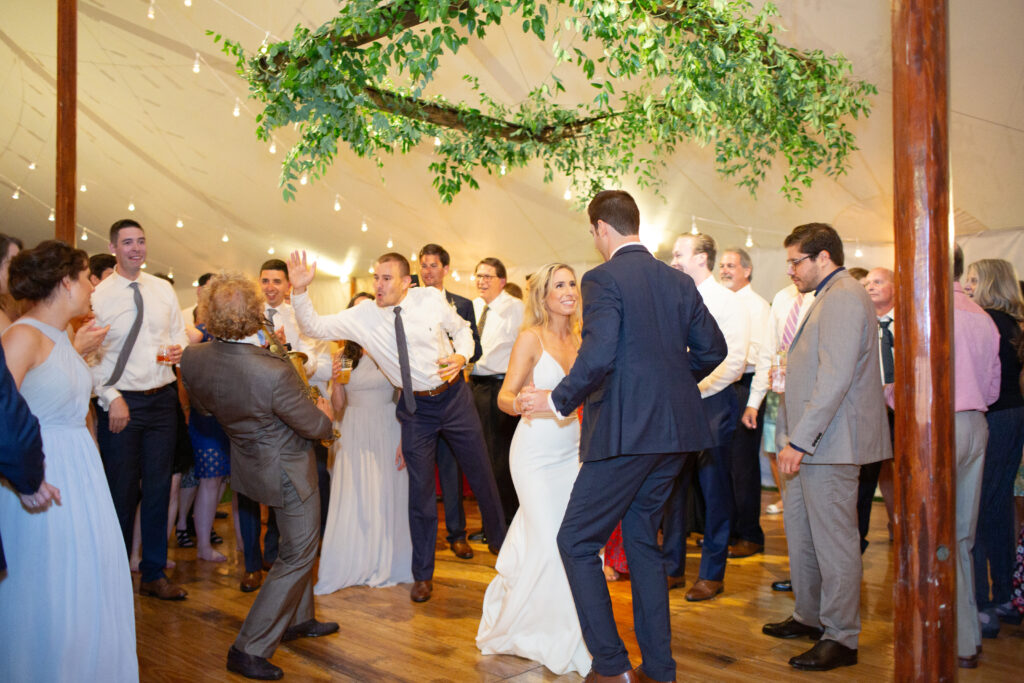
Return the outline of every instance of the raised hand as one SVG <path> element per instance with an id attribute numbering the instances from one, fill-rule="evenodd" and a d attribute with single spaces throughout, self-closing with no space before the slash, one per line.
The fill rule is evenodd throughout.
<path id="1" fill-rule="evenodd" d="M 305 251 L 293 251 L 288 262 L 289 269 L 288 274 L 292 287 L 293 293 L 298 294 L 304 293 L 306 288 L 311 284 L 314 278 L 316 270 L 316 263 L 307 264 L 307 256 Z"/>
<path id="2" fill-rule="evenodd" d="M 100 327 L 96 325 L 94 315 L 90 314 L 86 321 L 78 329 L 75 334 L 73 344 L 76 351 L 84 357 L 96 351 L 100 347 L 111 325 Z"/>

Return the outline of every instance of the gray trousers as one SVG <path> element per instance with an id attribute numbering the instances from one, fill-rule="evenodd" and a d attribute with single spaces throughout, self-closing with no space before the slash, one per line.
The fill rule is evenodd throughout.
<path id="1" fill-rule="evenodd" d="M 278 555 L 245 620 L 234 644 L 237 649 L 248 654 L 266 658 L 272 657 L 287 627 L 314 619 L 312 571 L 319 539 L 320 513 L 319 492 L 315 489 L 305 501 L 301 499 L 286 474 L 281 472 L 284 506 L 274 509 L 280 534 Z"/>
<path id="2" fill-rule="evenodd" d="M 860 466 L 851 464 L 808 464 L 806 457 L 798 472 L 791 477 L 784 489 L 784 516 L 795 605 L 793 617 L 802 624 L 825 627 L 824 637 L 853 649 L 857 648 L 860 629 L 859 605 L 862 570 L 857 511 L 856 507 Z"/>
<path id="3" fill-rule="evenodd" d="M 956 585 L 957 607 L 957 643 L 958 657 L 969 657 L 975 655 L 981 643 L 981 634 L 974 585 L 974 571 L 972 554 L 978 517 L 984 459 L 988 435 L 988 425 L 983 412 L 976 411 L 963 411 L 955 413 L 956 462 L 956 508 L 955 529 L 957 549 Z"/>

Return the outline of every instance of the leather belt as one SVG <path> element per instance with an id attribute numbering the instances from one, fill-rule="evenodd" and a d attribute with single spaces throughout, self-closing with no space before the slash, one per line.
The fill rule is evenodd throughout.
<path id="1" fill-rule="evenodd" d="M 149 396 L 154 395 L 176 384 L 173 382 L 166 385 L 146 390 L 128 390 L 120 391 L 121 394 L 128 394 Z"/>
<path id="2" fill-rule="evenodd" d="M 474 383 L 503 383 L 506 374 L 493 374 L 491 375 L 470 375 Z"/>
<path id="3" fill-rule="evenodd" d="M 443 393 L 463 379 L 461 370 L 453 378 L 433 389 L 421 391 L 414 391 L 413 394 L 417 397 L 431 397 L 439 395 Z"/>

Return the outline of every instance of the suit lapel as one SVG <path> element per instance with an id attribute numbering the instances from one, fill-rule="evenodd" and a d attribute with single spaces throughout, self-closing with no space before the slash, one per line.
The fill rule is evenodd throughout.
<path id="1" fill-rule="evenodd" d="M 803 317 L 790 345 L 790 350 L 795 345 L 802 334 L 803 329 L 814 312 L 820 301 L 835 284 L 838 279 L 848 274 L 844 271 L 835 274 L 820 292 L 814 296 L 814 300 Z"/>

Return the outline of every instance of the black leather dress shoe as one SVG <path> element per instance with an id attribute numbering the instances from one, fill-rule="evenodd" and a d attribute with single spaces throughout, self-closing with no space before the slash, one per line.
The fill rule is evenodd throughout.
<path id="1" fill-rule="evenodd" d="M 792 592 L 793 589 L 791 580 L 787 579 L 788 580 L 783 580 L 772 582 L 771 587 L 772 590 L 778 592 Z"/>
<path id="2" fill-rule="evenodd" d="M 232 646 L 230 647 L 227 659 L 227 669 L 251 679 L 266 680 L 280 680 L 283 676 L 282 669 L 272 664 L 265 658 L 245 653 Z"/>
<path id="3" fill-rule="evenodd" d="M 481 530 L 468 535 L 468 540 L 476 542 L 487 543 L 487 538 L 485 532 Z"/>
<path id="4" fill-rule="evenodd" d="M 857 665 L 857 650 L 846 647 L 833 640 L 823 638 L 808 651 L 789 660 L 789 664 L 795 668 L 802 670 L 817 671 L 825 671 L 844 666 Z"/>
<path id="5" fill-rule="evenodd" d="M 339 630 L 339 624 L 335 622 L 320 622 L 315 619 L 312 619 L 305 622 L 287 628 L 282 638 L 283 642 L 291 641 L 300 638 L 315 637 L 319 637 L 335 633 Z"/>
<path id="6" fill-rule="evenodd" d="M 804 624 L 795 620 L 792 616 L 781 622 L 765 624 L 762 629 L 763 633 L 772 637 L 788 639 L 802 637 L 809 637 L 814 640 L 820 639 L 824 631 L 822 628 Z"/>

